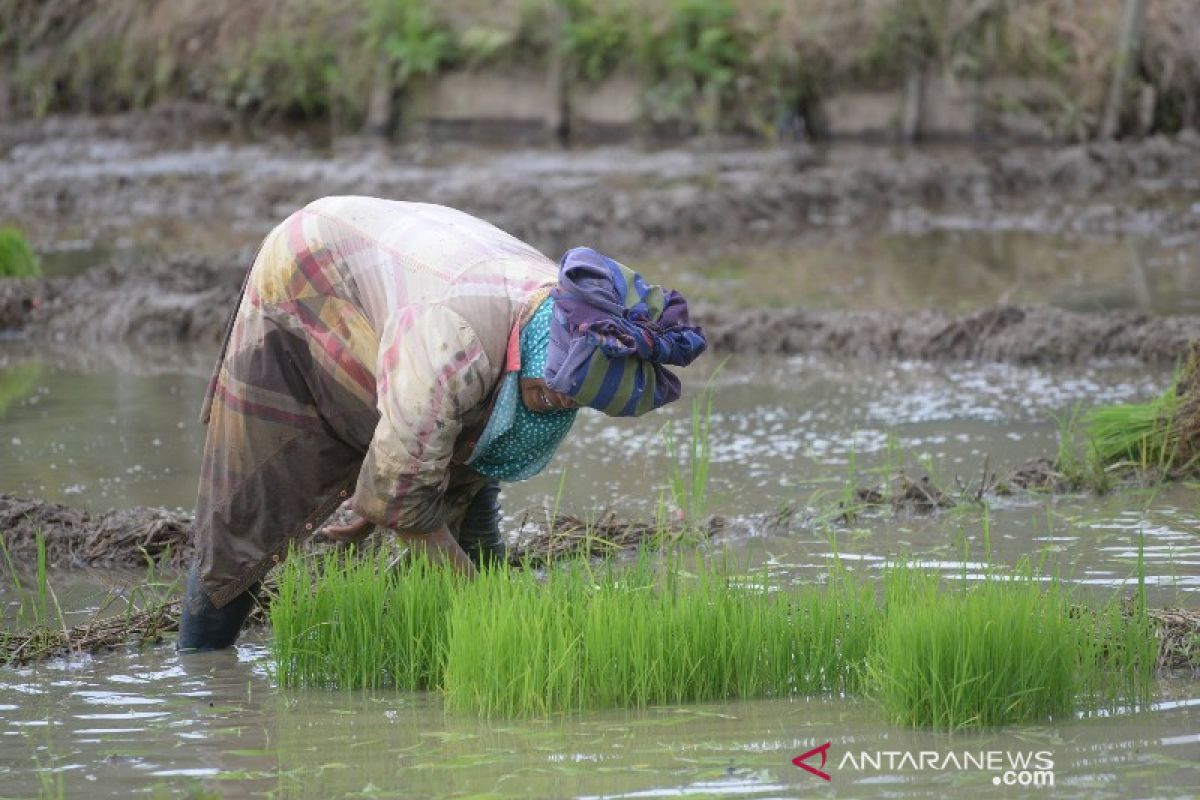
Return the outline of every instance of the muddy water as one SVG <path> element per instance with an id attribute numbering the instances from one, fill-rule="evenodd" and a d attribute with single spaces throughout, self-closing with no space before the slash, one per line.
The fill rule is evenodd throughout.
<path id="1" fill-rule="evenodd" d="M 1128 583 L 1141 537 L 1151 591 L 1157 603 L 1170 604 L 1200 589 L 1200 509 L 1189 487 L 1169 487 L 1106 497 L 996 498 L 985 512 L 972 506 L 930 517 L 900 517 L 868 511 L 851 520 L 837 519 L 846 485 L 878 483 L 901 468 L 915 475 L 929 472 L 942 487 L 977 487 L 984 468 L 999 473 L 1030 458 L 1055 455 L 1061 422 L 1092 404 L 1147 398 L 1163 386 L 1168 375 L 1130 366 L 1049 370 L 1005 365 L 841 364 L 809 357 L 763 363 L 730 362 L 713 378 L 712 463 L 705 511 L 743 518 L 791 507 L 796 513 L 786 528 L 722 540 L 738 558 L 768 563 L 782 580 L 818 580 L 834 551 L 870 570 L 889 558 L 912 555 L 957 575 L 964 555 L 978 561 L 987 549 L 1002 564 L 1040 555 L 1071 579 L 1103 590 Z M 0 370 L 24 381 L 0 417 L 0 440 L 8 456 L 0 463 L 0 486 L 12 492 L 103 510 L 130 505 L 192 506 L 203 431 L 194 420 L 205 380 L 199 371 L 141 375 L 29 359 L 27 355 Z M 553 506 L 582 516 L 610 509 L 629 519 L 652 519 L 667 492 L 671 464 L 662 437 L 667 424 L 683 444 L 690 438 L 690 403 L 685 401 L 657 415 L 619 421 L 586 411 L 546 473 L 504 491 L 511 531 Z M 689 373 L 689 396 L 697 397 L 711 363 Z"/>
<path id="2" fill-rule="evenodd" d="M 1153 707 L 1104 717 L 952 736 L 896 729 L 870 703 L 842 698 L 806 698 L 588 714 L 537 721 L 486 721 L 445 712 L 435 695 L 276 691 L 269 677 L 265 633 L 256 631 L 237 652 L 178 659 L 167 646 L 0 673 L 0 797 L 59 796 L 181 796 L 203 788 L 227 797 L 448 796 L 533 797 L 800 796 L 915 797 L 970 793 L 1001 797 L 1022 791 L 992 783 L 1004 772 L 986 769 L 920 769 L 903 762 L 862 764 L 862 752 L 1049 753 L 1056 787 L 1023 793 L 1070 797 L 1191 796 L 1200 781 L 1200 683 L 1183 677 L 1161 683 Z M 1102 594 L 1130 590 L 1139 538 L 1144 548 L 1148 588 L 1154 605 L 1195 604 L 1200 588 L 1200 507 L 1188 486 L 1106 496 L 997 499 L 986 513 L 972 508 L 925 518 L 865 513 L 849 523 L 836 521 L 838 496 L 850 478 L 866 483 L 898 467 L 932 469 L 941 484 L 976 481 L 986 459 L 993 470 L 1056 452 L 1060 418 L 1080 406 L 1150 397 L 1169 377 L 1131 364 L 1055 370 L 998 365 L 854 364 L 800 358 L 762 363 L 731 361 L 714 378 L 710 511 L 741 517 L 792 505 L 799 510 L 786 530 L 732 535 L 713 544 L 744 564 L 765 564 L 781 581 L 819 581 L 835 551 L 853 569 L 874 571 L 887 559 L 911 554 L 954 577 L 971 575 L 987 549 L 1003 564 L 1040 553 L 1071 580 Z M 202 358 L 151 371 L 133 361 L 117 367 L 0 344 L 0 385 L 7 387 L 0 416 L 0 488 L 98 509 L 134 504 L 191 505 L 202 432 L 194 421 L 205 378 Z M 667 482 L 661 430 L 665 422 L 685 437 L 690 411 L 686 401 L 655 417 L 617 421 L 586 413 L 547 474 L 506 492 L 509 511 L 555 503 L 579 513 L 609 507 L 631 518 L 651 517 Z M 144 581 L 142 576 L 101 573 L 51 576 L 69 625 Z M 829 741 L 828 783 L 790 764 L 793 757 Z M 695 397 L 714 364 L 689 371 L 688 394 Z M 0 588 L 6 618 L 16 614 L 14 591 Z"/>
<path id="3" fill-rule="evenodd" d="M 593 713 L 535 721 L 485 720 L 447 712 L 432 695 L 399 693 L 277 692 L 267 673 L 265 648 L 254 640 L 236 652 L 178 658 L 167 647 L 6 674 L 0 686 L 0 796 L 55 796 L 42 787 L 60 780 L 67 797 L 180 796 L 203 785 L 225 797 L 679 797 L 931 797 L 974 793 L 986 797 L 1015 797 L 1018 790 L 995 784 L 1003 769 L 916 769 L 898 754 L 999 752 L 999 758 L 1039 752 L 1052 762 L 1054 789 L 1028 790 L 1030 797 L 1188 797 L 1200 783 L 1200 683 L 1183 679 L 1165 682 L 1153 707 L 1112 716 L 1061 720 L 1041 725 L 951 736 L 889 727 L 872 705 L 855 699 L 807 698 Z M 792 758 L 826 742 L 828 783 L 792 765 Z M 862 761 L 878 751 L 896 751 L 893 763 Z"/>
<path id="4" fill-rule="evenodd" d="M 961 228 L 909 231 L 897 217 L 867 232 L 860 228 L 812 234 L 802 240 L 747 248 L 744 243 L 724 254 L 719 247 L 702 255 L 665 252 L 652 258 L 656 276 L 695 297 L 726 305 L 804 307 L 826 309 L 934 309 L 959 313 L 994 304 L 1047 304 L 1074 311 L 1134 310 L 1165 314 L 1195 314 L 1200 312 L 1200 240 L 1193 236 L 1130 238 L 1083 237 L 1016 230 L 989 231 Z"/>

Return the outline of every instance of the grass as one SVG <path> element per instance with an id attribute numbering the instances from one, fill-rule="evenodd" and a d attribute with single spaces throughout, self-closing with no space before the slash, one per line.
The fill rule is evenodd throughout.
<path id="1" fill-rule="evenodd" d="M 22 232 L 18 229 L 13 227 L 0 227 L 0 278 L 25 278 L 38 277 L 42 274 L 39 261 Z"/>
<path id="2" fill-rule="evenodd" d="M 418 562 L 403 576 L 384 570 L 384 557 L 357 561 L 330 556 L 322 562 L 288 561 L 272 608 L 274 670 L 281 685 L 440 690 L 449 708 L 491 716 L 535 716 L 592 709 L 842 692 L 876 698 L 897 723 L 942 729 L 1022 722 L 1145 700 L 1152 682 L 1157 646 L 1142 600 L 1131 614 L 1115 599 L 1095 610 L 1080 610 L 1063 582 L 1038 580 L 1029 572 L 996 572 L 980 583 L 946 586 L 935 575 L 902 565 L 886 571 L 882 602 L 873 582 L 835 567 L 824 586 L 782 587 L 764 573 L 747 575 L 673 555 L 643 553 L 634 564 L 568 562 L 539 573 L 502 567 L 483 571 L 469 583 Z"/>
<path id="3" fill-rule="evenodd" d="M 797 113 L 811 123 L 822 100 L 848 86 L 899 90 L 909 72 L 925 67 L 963 80 L 1036 76 L 1037 93 L 1000 90 L 995 102 L 1003 108 L 1025 108 L 1063 136 L 1086 136 L 1097 127 L 1120 21 L 1120 2 L 1015 3 L 1002 0 L 893 0 L 863 4 L 832 0 L 653 0 L 555 0 L 551 2 L 452 0 L 230 0 L 173 4 L 150 14 L 141 0 L 70 4 L 14 0 L 0 6 L 0 68 L 7 77 L 12 107 L 19 114 L 39 115 L 54 111 L 113 112 L 179 99 L 211 101 L 249 116 L 333 120 L 350 126 L 363 120 L 377 72 L 390 71 L 391 89 L 402 90 L 409 79 L 456 69 L 518 65 L 540 74 L 556 62 L 581 94 L 620 71 L 641 83 L 644 121 L 693 130 L 740 130 L 778 137 Z M 1162 55 L 1142 64 L 1141 80 L 1156 90 L 1155 122 L 1160 131 L 1195 125 L 1196 51 L 1193 31 L 1199 18 L 1194 0 L 1157 0 L 1146 11 L 1144 50 Z"/>
<path id="4" fill-rule="evenodd" d="M 663 426 L 661 433 L 667 452 L 669 463 L 667 477 L 668 486 L 673 504 L 683 520 L 685 528 L 697 529 L 702 522 L 707 510 L 708 485 L 712 451 L 711 440 L 711 427 L 713 403 L 712 381 L 723 366 L 724 361 L 713 373 L 700 396 L 693 398 L 691 418 L 690 434 L 683 448 L 676 438 L 673 425 L 669 423 Z"/>

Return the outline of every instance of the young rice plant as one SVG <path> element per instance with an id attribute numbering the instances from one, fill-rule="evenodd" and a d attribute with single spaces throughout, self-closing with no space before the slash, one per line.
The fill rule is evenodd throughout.
<path id="1" fill-rule="evenodd" d="M 1141 602 L 1137 614 L 1124 612 L 1116 599 L 1097 611 L 1078 608 L 1060 581 L 1035 579 L 1029 571 L 992 575 L 979 583 L 947 586 L 934 575 L 901 565 L 886 572 L 882 603 L 872 582 L 835 567 L 825 585 L 796 588 L 775 586 L 766 574 L 746 576 L 669 556 L 642 555 L 635 564 L 569 562 L 539 573 L 504 566 L 482 570 L 472 582 L 416 559 L 402 574 L 386 568 L 386 555 L 358 560 L 331 554 L 319 560 L 290 559 L 271 607 L 275 674 L 283 686 L 440 689 L 450 708 L 492 716 L 531 716 L 606 707 L 628 707 L 821 693 L 870 694 L 897 723 L 943 729 L 1022 722 L 1145 700 L 1152 680 L 1157 646 Z"/>

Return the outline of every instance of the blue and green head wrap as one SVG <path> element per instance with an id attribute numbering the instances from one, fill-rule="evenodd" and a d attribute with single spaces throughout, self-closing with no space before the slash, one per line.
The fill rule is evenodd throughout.
<path id="1" fill-rule="evenodd" d="M 613 416 L 638 416 L 680 397 L 680 381 L 666 366 L 686 366 L 703 352 L 707 343 L 701 328 L 690 325 L 686 300 L 678 292 L 646 283 L 640 274 L 594 250 L 582 247 L 569 250 L 561 260 L 558 286 L 552 292 L 554 307 L 545 377 L 548 387 Z"/>

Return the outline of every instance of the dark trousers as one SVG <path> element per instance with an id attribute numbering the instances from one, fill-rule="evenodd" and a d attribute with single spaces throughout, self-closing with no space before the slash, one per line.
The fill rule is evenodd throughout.
<path id="1" fill-rule="evenodd" d="M 224 649 L 234 644 L 247 617 L 255 604 L 260 585 L 255 584 L 220 608 L 215 607 L 200 585 L 198 565 L 194 563 L 188 575 L 181 609 L 180 630 L 176 649 L 183 651 L 204 651 Z M 505 549 L 501 538 L 499 524 L 501 511 L 498 499 L 500 488 L 498 480 L 489 479 L 470 502 L 456 536 L 458 542 L 475 566 L 504 560 Z"/>

